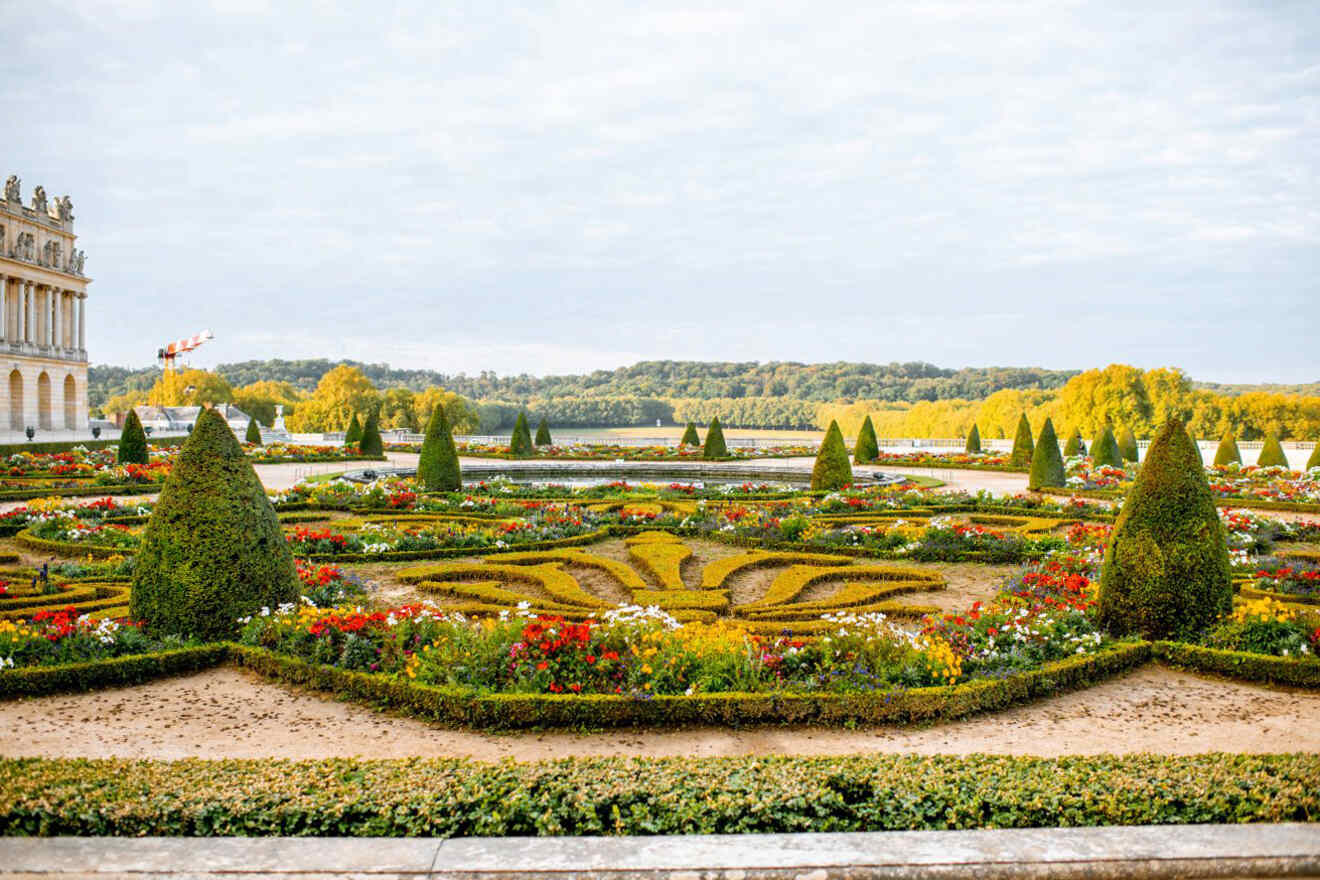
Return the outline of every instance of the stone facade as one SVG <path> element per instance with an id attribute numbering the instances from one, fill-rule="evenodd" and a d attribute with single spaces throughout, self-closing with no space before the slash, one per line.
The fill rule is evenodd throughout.
<path id="1" fill-rule="evenodd" d="M 73 207 L 68 195 L 49 201 L 43 187 L 35 187 L 29 207 L 22 204 L 20 181 L 16 176 L 8 177 L 0 204 L 0 369 L 0 434 L 21 433 L 31 426 L 39 438 L 71 432 L 85 432 L 88 427 L 86 329 L 85 311 L 87 279 L 84 269 L 85 255 L 75 247 Z"/>

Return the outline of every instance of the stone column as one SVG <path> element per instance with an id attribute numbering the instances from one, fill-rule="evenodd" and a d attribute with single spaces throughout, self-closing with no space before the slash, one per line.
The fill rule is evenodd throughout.
<path id="1" fill-rule="evenodd" d="M 78 298 L 78 347 L 81 352 L 85 352 L 85 320 L 86 294 L 84 293 Z"/>
<path id="2" fill-rule="evenodd" d="M 20 314 L 22 329 L 20 336 L 20 341 L 26 343 L 31 342 L 31 297 L 32 293 L 30 282 L 23 281 L 20 299 Z"/>
<path id="3" fill-rule="evenodd" d="M 8 277 L 0 273 L 0 341 L 8 341 L 8 312 L 7 308 L 8 304 Z M 7 388 L 3 390 L 7 392 Z"/>
<path id="4" fill-rule="evenodd" d="M 64 347 L 62 320 L 64 291 L 59 288 L 51 288 L 52 302 L 52 347 L 59 353 Z"/>

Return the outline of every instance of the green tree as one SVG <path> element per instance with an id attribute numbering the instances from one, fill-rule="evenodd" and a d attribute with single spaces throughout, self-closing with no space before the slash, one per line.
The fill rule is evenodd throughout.
<path id="1" fill-rule="evenodd" d="M 146 436 L 140 420 L 135 410 L 129 409 L 122 429 L 118 447 L 118 464 L 147 464 L 149 460 L 149 455 Z"/>
<path id="2" fill-rule="evenodd" d="M 1320 440 L 1318 440 L 1315 445 L 1311 454 L 1306 464 L 1306 469 L 1309 471 L 1320 467 Z"/>
<path id="3" fill-rule="evenodd" d="M 817 491 L 829 491 L 841 488 L 852 483 L 852 472 L 848 454 L 841 431 L 837 423 L 832 421 L 829 426 L 814 463 L 812 474 L 811 489 Z"/>
<path id="4" fill-rule="evenodd" d="M 530 431 L 528 425 L 525 411 L 520 410 L 513 429 L 510 442 L 510 453 L 516 457 L 528 457 L 533 456 L 535 452 Z"/>
<path id="5" fill-rule="evenodd" d="M 1091 444 L 1091 457 L 1096 466 L 1108 466 L 1119 468 L 1124 466 L 1122 456 L 1112 430 L 1107 424 Z"/>
<path id="6" fill-rule="evenodd" d="M 254 417 L 249 420 L 245 435 L 245 442 L 259 446 L 262 445 L 262 437 L 260 427 L 256 418 Z"/>
<path id="7" fill-rule="evenodd" d="M 356 446 L 360 444 L 362 437 L 363 429 L 356 412 L 352 415 L 345 432 L 344 446 Z"/>
<path id="8" fill-rule="evenodd" d="M 552 445 L 552 440 L 546 417 L 542 417 L 538 425 L 535 437 L 535 446 L 548 446 Z"/>
<path id="9" fill-rule="evenodd" d="M 710 424 L 703 449 L 703 459 L 720 459 L 728 456 L 727 446 L 718 417 L 714 417 Z"/>
<path id="10" fill-rule="evenodd" d="M 1025 467 L 1029 466 L 1034 450 L 1034 442 L 1030 425 L 1025 414 L 1022 414 L 1019 419 L 1010 458 L 1010 465 L 1014 467 Z"/>
<path id="11" fill-rule="evenodd" d="M 1028 488 L 1033 491 L 1046 487 L 1060 487 L 1066 484 L 1064 463 L 1051 418 L 1047 418 L 1037 439 L 1032 457 L 1028 483 Z"/>
<path id="12" fill-rule="evenodd" d="M 1137 462 L 1139 459 L 1139 449 L 1137 440 L 1131 429 L 1125 427 L 1117 437 L 1117 442 L 1121 457 L 1124 461 Z"/>
<path id="13" fill-rule="evenodd" d="M 1217 466 L 1225 466 L 1235 463 L 1240 465 L 1242 461 L 1240 451 L 1232 432 L 1225 432 L 1219 443 L 1212 463 Z"/>
<path id="14" fill-rule="evenodd" d="M 878 440 L 869 413 L 865 418 L 859 431 L 855 445 L 854 458 L 857 463 L 867 463 L 875 461 L 879 455 Z M 837 422 L 832 422 L 833 425 L 837 428 Z"/>
<path id="15" fill-rule="evenodd" d="M 1086 448 L 1083 440 L 1080 431 L 1075 430 L 1069 438 L 1063 451 L 1064 458 L 1069 458 L 1086 455 Z"/>
<path id="16" fill-rule="evenodd" d="M 384 456 L 383 442 L 379 428 L 379 418 L 374 408 L 369 414 L 362 430 L 362 437 L 358 447 L 364 457 L 378 458 Z"/>
<path id="17" fill-rule="evenodd" d="M 229 426 L 216 411 L 204 410 L 176 458 L 142 538 L 136 561 L 130 597 L 130 616 L 145 621 L 152 633 L 195 637 L 210 641 L 233 638 L 240 617 L 298 600 L 299 586 L 292 557 L 279 522 L 262 485 Z"/>
<path id="18" fill-rule="evenodd" d="M 1148 639 L 1193 637 L 1230 612 L 1233 595 L 1226 538 L 1209 485 L 1194 446 L 1181 421 L 1175 418 L 1163 425 L 1150 444 L 1144 464 L 1126 498 L 1104 556 L 1099 594 L 1099 620 L 1115 636 L 1135 635 Z"/>
<path id="19" fill-rule="evenodd" d="M 981 438 L 978 426 L 974 423 L 967 435 L 965 447 L 965 452 L 969 454 L 979 454 L 983 451 L 982 446 Z"/>
<path id="20" fill-rule="evenodd" d="M 459 459 L 444 406 L 438 405 L 433 408 L 420 454 L 417 475 L 418 479 L 427 491 L 453 492 L 461 489 L 461 472 Z"/>
<path id="21" fill-rule="evenodd" d="M 699 446 L 701 443 L 694 422 L 688 421 L 685 430 L 680 441 L 680 446 Z"/>
<path id="22" fill-rule="evenodd" d="M 1289 464 L 1286 456 L 1276 435 L 1270 432 L 1265 438 L 1257 463 L 1259 467 L 1279 467 L 1288 468 Z"/>

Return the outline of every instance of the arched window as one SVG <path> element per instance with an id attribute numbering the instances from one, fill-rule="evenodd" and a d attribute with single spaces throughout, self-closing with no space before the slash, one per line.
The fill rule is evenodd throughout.
<path id="1" fill-rule="evenodd" d="M 76 382 L 73 375 L 66 375 L 63 386 L 64 427 L 69 430 L 74 430 L 78 428 L 77 409 L 77 397 Z"/>
<path id="2" fill-rule="evenodd" d="M 22 431 L 24 427 L 24 396 L 23 379 L 19 370 L 13 369 L 9 376 L 9 415 L 10 429 L 14 431 Z"/>
<path id="3" fill-rule="evenodd" d="M 42 430 L 49 430 L 53 429 L 52 418 L 52 392 L 50 376 L 44 371 L 38 377 L 37 383 L 38 425 Z"/>

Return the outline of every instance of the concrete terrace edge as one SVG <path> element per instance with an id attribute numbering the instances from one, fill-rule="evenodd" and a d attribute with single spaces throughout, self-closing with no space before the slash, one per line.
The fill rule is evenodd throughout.
<path id="1" fill-rule="evenodd" d="M 1170 878 L 1320 877 L 1320 824 L 1289 823 L 1269 825 L 1211 825 L 902 832 L 604 837 L 421 839 L 391 838 L 0 838 L 0 877 L 147 877 L 152 876 L 429 877 L 471 880 L 501 878 L 664 878 L 668 880 L 751 880 L 756 877 L 831 880 L 835 878 L 1005 878 L 1028 877 L 1098 878 L 1123 877 Z"/>

